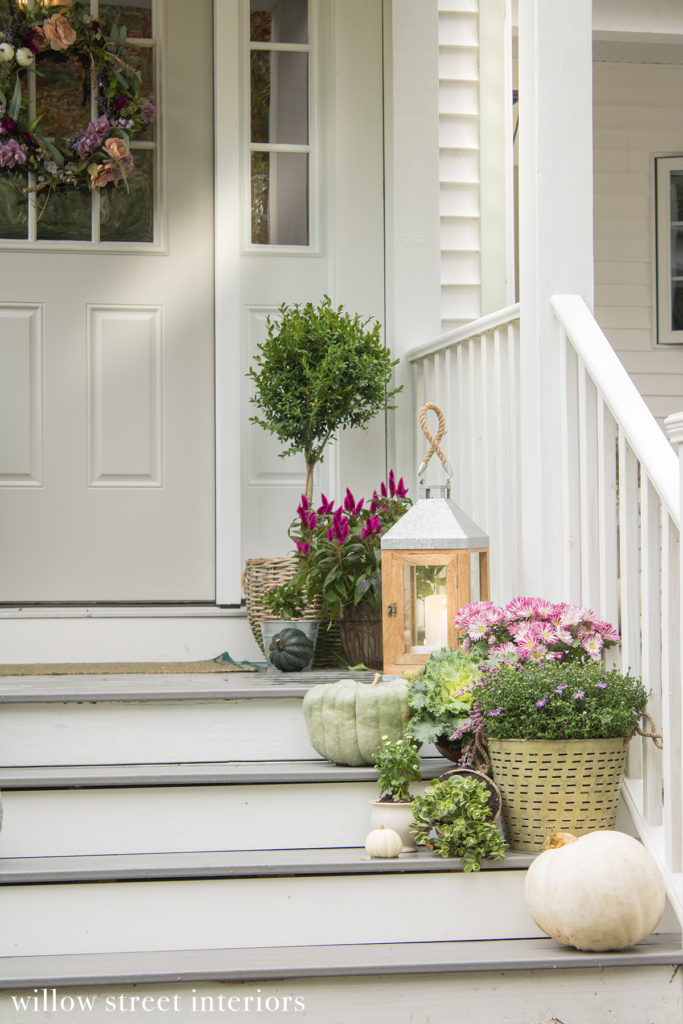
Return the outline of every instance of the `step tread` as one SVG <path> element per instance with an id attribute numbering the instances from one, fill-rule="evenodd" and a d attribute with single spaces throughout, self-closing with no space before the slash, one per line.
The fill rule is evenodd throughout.
<path id="1" fill-rule="evenodd" d="M 0 989 L 109 984 L 178 983 L 198 981 L 250 981 L 270 979 L 457 972 L 655 966 L 683 964 L 680 937 L 675 935 L 655 935 L 625 952 L 582 953 L 545 938 L 413 943 L 279 947 L 251 949 L 193 949 L 168 952 L 145 952 L 102 954 L 75 954 L 0 958 Z"/>
<path id="2" fill-rule="evenodd" d="M 387 874 L 462 871 L 460 859 L 443 859 L 426 850 L 402 854 L 396 859 L 371 859 L 361 847 L 273 851 L 222 851 L 171 853 L 92 855 L 15 858 L 0 858 L 0 885 L 62 883 L 207 878 L 230 878 L 314 875 Z M 529 855 L 510 853 L 503 862 L 483 862 L 482 870 L 525 870 L 533 858 Z"/>
<path id="3" fill-rule="evenodd" d="M 205 762 L 152 764 L 0 767 L 0 789 L 8 790 L 41 789 L 135 787 L 151 786 L 285 784 L 294 783 L 377 782 L 378 774 L 373 766 L 350 767 L 338 765 L 325 760 L 301 761 Z M 421 759 L 421 773 L 424 780 L 433 779 L 453 767 L 452 762 L 438 757 Z"/>
<path id="4" fill-rule="evenodd" d="M 277 697 L 302 698 L 313 685 L 348 678 L 371 683 L 376 673 L 334 669 L 285 673 L 266 672 L 252 673 L 233 672 L 221 674 L 156 675 L 152 674 L 1 677 L 0 682 L 0 703 L 123 702 L 233 700 L 260 699 Z"/>

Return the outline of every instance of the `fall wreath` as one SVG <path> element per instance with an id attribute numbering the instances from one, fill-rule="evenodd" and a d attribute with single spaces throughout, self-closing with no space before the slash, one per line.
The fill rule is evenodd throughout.
<path id="1" fill-rule="evenodd" d="M 142 76 L 134 47 L 126 46 L 127 32 L 125 26 L 115 25 L 107 29 L 86 10 L 80 0 L 57 6 L 38 1 L 31 7 L 9 0 L 9 18 L 0 19 L 0 171 L 29 171 L 33 176 L 23 192 L 88 185 L 91 189 L 124 183 L 135 167 L 129 142 L 147 129 L 157 115 L 153 95 L 141 95 Z M 97 115 L 87 123 L 75 124 L 68 136 L 47 138 L 41 131 L 42 115 L 30 117 L 26 75 L 41 75 L 40 64 L 48 58 L 54 60 L 75 59 L 84 69 L 84 90 L 94 97 Z"/>

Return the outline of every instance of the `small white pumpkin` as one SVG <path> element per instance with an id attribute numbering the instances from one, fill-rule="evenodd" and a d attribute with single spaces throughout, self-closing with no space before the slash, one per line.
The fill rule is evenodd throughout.
<path id="1" fill-rule="evenodd" d="M 403 848 L 403 841 L 397 832 L 392 829 L 381 826 L 379 828 L 371 830 L 366 839 L 365 844 L 366 851 L 372 858 L 393 858 L 398 857 Z"/>
<path id="2" fill-rule="evenodd" d="M 662 876 L 654 860 L 638 841 L 624 833 L 604 830 L 592 832 L 579 838 L 566 834 L 551 836 L 548 846 L 530 865 L 525 881 L 524 898 L 530 916 L 542 931 L 559 942 L 586 951 L 622 950 L 640 942 L 650 934 L 662 918 L 665 902 L 665 891 Z"/>

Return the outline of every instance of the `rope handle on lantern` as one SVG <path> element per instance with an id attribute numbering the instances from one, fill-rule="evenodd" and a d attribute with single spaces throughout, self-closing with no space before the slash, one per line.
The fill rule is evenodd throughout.
<path id="1" fill-rule="evenodd" d="M 654 744 L 657 749 L 663 749 L 663 739 L 662 735 L 656 732 L 656 725 L 652 716 L 647 712 L 643 712 L 641 717 L 646 720 L 646 721 L 649 726 L 649 731 L 644 731 L 639 725 L 636 729 L 636 732 L 639 736 L 653 740 Z"/>
<path id="2" fill-rule="evenodd" d="M 440 442 L 446 432 L 446 421 L 442 410 L 437 404 L 429 402 L 423 404 L 419 411 L 418 418 L 420 427 L 428 443 L 429 447 L 422 460 L 417 472 L 418 481 L 421 482 L 432 455 L 437 454 L 449 481 L 453 475 L 453 471 L 444 452 L 440 446 Z M 427 414 L 430 410 L 436 412 L 438 419 L 438 425 L 436 436 L 432 435 L 427 425 Z"/>

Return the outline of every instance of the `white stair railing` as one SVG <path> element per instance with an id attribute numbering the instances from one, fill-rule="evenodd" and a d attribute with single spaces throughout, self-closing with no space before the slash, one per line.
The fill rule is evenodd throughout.
<path id="1" fill-rule="evenodd" d="M 637 737 L 631 744 L 623 793 L 639 833 L 663 870 L 671 904 L 683 924 L 683 712 L 681 698 L 681 591 L 679 460 L 585 303 L 578 295 L 561 295 L 552 299 L 557 328 L 555 337 L 547 338 L 558 379 L 549 383 L 544 409 L 551 455 L 561 460 L 561 486 L 542 497 L 561 526 L 562 558 L 557 560 L 558 579 L 552 581 L 554 594 L 592 608 L 602 617 L 618 625 L 622 638 L 618 656 L 622 670 L 642 676 L 651 693 L 649 708 L 664 739 L 663 750 Z M 522 425 L 520 415 L 520 309 L 514 306 L 466 325 L 408 353 L 413 368 L 417 405 L 434 400 L 444 409 L 450 433 L 444 445 L 454 469 L 453 497 L 490 535 L 492 598 L 500 603 L 526 591 L 523 568 L 522 491 Z M 683 415 L 671 418 L 672 439 L 683 449 Z"/>
<path id="2" fill-rule="evenodd" d="M 681 584 L 679 462 L 675 453 L 581 296 L 560 294 L 552 299 L 558 330 L 563 435 L 568 439 L 564 452 L 564 494 L 572 498 L 563 503 L 565 562 L 579 579 L 583 603 L 597 605 L 602 613 L 620 626 L 620 669 L 642 677 L 651 693 L 648 707 L 664 737 L 663 750 L 657 750 L 651 742 L 637 737 L 630 744 L 624 794 L 640 836 L 662 867 L 672 905 L 683 924 L 683 783 L 680 637 L 681 629 L 680 588 Z"/>
<path id="3" fill-rule="evenodd" d="M 414 369 L 414 385 L 418 408 L 426 401 L 436 402 L 445 411 L 447 434 L 442 444 L 454 471 L 452 494 L 455 501 L 489 534 L 491 554 L 491 589 L 500 601 L 514 597 L 519 573 L 520 477 L 518 461 L 520 443 L 519 372 L 519 308 L 517 304 L 446 333 L 429 344 L 411 350 L 407 356 Z M 425 440 L 416 434 L 418 459 Z"/>

